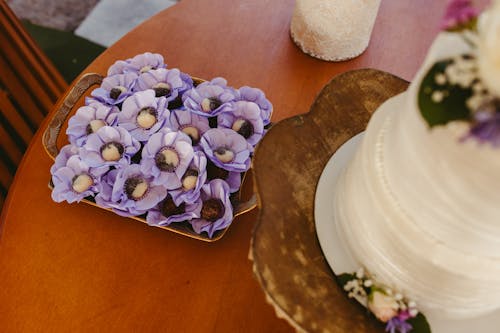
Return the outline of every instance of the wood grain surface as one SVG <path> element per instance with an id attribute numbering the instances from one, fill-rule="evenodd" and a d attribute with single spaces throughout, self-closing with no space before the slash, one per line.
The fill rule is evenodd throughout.
<path id="1" fill-rule="evenodd" d="M 238 217 L 222 240 L 211 244 L 194 240 L 123 218 L 101 209 L 77 204 L 52 203 L 47 185 L 51 161 L 42 148 L 40 130 L 28 148 L 11 187 L 1 215 L 0 264 L 0 332 L 134 332 L 290 332 L 294 330 L 284 321 L 276 318 L 273 308 L 266 304 L 264 293 L 252 273 L 252 263 L 247 259 L 252 229 L 257 218 L 257 211 Z M 273 122 L 307 112 L 319 91 L 334 75 L 356 68 L 371 67 L 387 71 L 405 79 L 411 79 L 422 61 L 428 47 L 438 31 L 438 23 L 446 1 L 422 0 L 384 0 L 381 5 L 370 44 L 366 52 L 356 59 L 340 63 L 326 62 L 309 57 L 300 51 L 289 38 L 289 24 L 294 4 L 293 0 L 184 0 L 145 22 L 103 53 L 84 71 L 105 74 L 108 67 L 116 60 L 128 58 L 145 51 L 163 53 L 169 68 L 177 67 L 193 76 L 208 79 L 218 76 L 225 77 L 230 85 L 237 87 L 247 85 L 261 88 L 274 105 Z"/>
<path id="2" fill-rule="evenodd" d="M 257 148 L 253 162 L 255 185 L 259 198 L 260 212 L 252 240 L 251 252 L 254 260 L 254 271 L 265 291 L 276 307 L 286 314 L 291 323 L 309 332 L 368 333 L 384 331 L 383 325 L 367 315 L 366 310 L 354 301 L 348 299 L 341 287 L 337 285 L 334 275 L 324 257 L 317 238 L 314 219 L 314 199 L 317 185 L 323 169 L 333 153 L 347 140 L 364 130 L 371 115 L 383 101 L 406 90 L 408 82 L 387 73 L 369 69 L 348 72 L 337 76 L 323 88 L 307 114 L 289 118 L 278 123 L 268 132 Z"/>

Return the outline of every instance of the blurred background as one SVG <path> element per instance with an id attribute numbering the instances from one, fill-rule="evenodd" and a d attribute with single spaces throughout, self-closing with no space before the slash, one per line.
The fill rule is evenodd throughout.
<path id="1" fill-rule="evenodd" d="M 25 28 L 63 76 L 68 84 L 99 54 L 140 23 L 162 10 L 176 4 L 180 0 L 149 0 L 145 1 L 129 0 L 6 0 L 6 2 L 22 22 Z"/>

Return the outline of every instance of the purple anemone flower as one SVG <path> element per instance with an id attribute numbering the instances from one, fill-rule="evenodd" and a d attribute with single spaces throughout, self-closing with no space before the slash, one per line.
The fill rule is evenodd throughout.
<path id="1" fill-rule="evenodd" d="M 166 107 L 166 102 L 165 98 L 156 98 L 154 90 L 146 90 L 135 93 L 124 101 L 122 106 L 122 110 L 118 115 L 117 121 L 118 125 L 124 128 L 136 139 L 142 142 L 146 142 L 151 135 L 159 131 L 164 125 L 170 114 L 169 110 Z"/>
<path id="2" fill-rule="evenodd" d="M 198 145 L 200 141 L 203 134 L 210 129 L 208 118 L 199 115 L 185 110 L 176 110 L 171 113 L 169 121 L 169 126 L 174 130 L 178 130 L 183 132 L 191 138 L 194 149 L 199 150 Z"/>
<path id="3" fill-rule="evenodd" d="M 54 174 L 55 171 L 60 168 L 66 166 L 66 164 L 68 160 L 71 156 L 78 155 L 80 150 L 77 146 L 70 144 L 69 144 L 62 147 L 55 159 L 55 161 L 50 170 L 51 174 Z"/>
<path id="4" fill-rule="evenodd" d="M 227 86 L 227 81 L 222 78 L 216 78 L 211 81 L 207 81 L 190 90 L 186 91 L 183 97 L 184 106 L 189 110 L 193 112 L 207 117 L 214 116 L 224 112 L 232 112 L 232 102 L 236 100 L 237 96 L 237 91 L 232 88 Z"/>
<path id="5" fill-rule="evenodd" d="M 167 189 L 162 185 L 152 185 L 153 177 L 145 175 L 140 171 L 140 166 L 136 164 L 132 164 L 109 172 L 106 179 L 103 183 L 101 192 L 96 197 L 96 203 L 102 207 L 114 209 L 113 211 L 122 216 L 137 216 L 145 213 L 154 207 L 167 196 Z"/>
<path id="6" fill-rule="evenodd" d="M 194 153 L 193 158 L 188 168 L 182 178 L 182 185 L 179 189 L 173 190 L 170 193 L 175 204 L 178 206 L 183 202 L 190 203 L 194 203 L 199 199 L 201 188 L 205 183 L 207 178 L 207 159 L 203 152 L 199 151 Z"/>
<path id="7" fill-rule="evenodd" d="M 233 211 L 229 196 L 229 188 L 226 182 L 219 179 L 216 179 L 204 185 L 201 192 L 200 199 L 202 202 L 200 217 L 195 219 L 191 220 L 191 224 L 195 232 L 199 234 L 206 231 L 211 239 L 217 230 L 225 229 L 231 224 L 233 217 Z"/>
<path id="8" fill-rule="evenodd" d="M 80 154 L 83 160 L 91 166 L 96 167 L 104 165 L 110 166 L 125 165 L 130 164 L 131 157 L 139 151 L 140 147 L 140 143 L 129 134 L 126 129 L 119 127 L 104 126 L 94 133 L 89 135 L 87 141 L 80 151 Z"/>
<path id="9" fill-rule="evenodd" d="M 147 224 L 155 226 L 167 226 L 175 222 L 180 222 L 189 221 L 195 218 L 199 218 L 202 206 L 202 202 L 198 201 L 194 203 L 188 203 L 182 202 L 177 205 L 169 194 L 168 196 L 155 207 L 148 212 L 147 219 Z"/>
<path id="10" fill-rule="evenodd" d="M 254 148 L 248 144 L 244 137 L 230 129 L 224 128 L 209 129 L 202 137 L 200 144 L 208 159 L 218 167 L 230 171 L 239 172 L 243 172 L 248 170 L 250 166 L 250 151 Z"/>
<path id="11" fill-rule="evenodd" d="M 54 186 L 52 193 L 52 199 L 56 202 L 68 201 L 68 203 L 77 202 L 88 196 L 91 196 L 100 191 L 100 180 L 102 175 L 108 171 L 108 167 L 92 168 L 77 155 L 73 155 L 66 161 L 65 165 L 51 171 L 52 175 L 52 182 Z"/>
<path id="12" fill-rule="evenodd" d="M 93 133 L 103 126 L 111 126 L 115 125 L 119 109 L 115 106 L 110 106 L 95 101 L 87 106 L 83 106 L 78 109 L 75 115 L 69 119 L 68 126 L 66 133 L 68 136 L 69 142 L 80 147 L 84 145 L 87 139 L 88 135 Z"/>
<path id="13" fill-rule="evenodd" d="M 144 73 L 139 76 L 135 90 L 140 91 L 150 89 L 154 89 L 156 97 L 160 97 L 165 96 L 168 102 L 172 101 L 181 96 L 184 92 L 193 87 L 193 82 L 191 78 L 177 69 L 170 69 L 161 68 L 149 71 Z M 177 104 L 181 104 L 181 102 Z"/>
<path id="14" fill-rule="evenodd" d="M 174 132 L 167 128 L 161 131 L 152 135 L 149 140 L 145 145 L 142 151 L 141 167 L 143 172 L 148 175 L 152 175 L 155 179 L 154 184 L 164 184 L 168 190 L 177 189 L 182 186 L 182 178 L 186 172 L 193 157 L 194 153 L 191 143 L 191 139 L 184 133 L 177 131 Z"/>
<path id="15" fill-rule="evenodd" d="M 129 64 L 130 63 L 130 59 L 126 59 L 128 60 L 117 60 L 114 64 L 109 67 L 107 72 L 107 76 L 111 76 L 119 74 L 123 74 L 126 73 L 126 68 Z"/>
<path id="16" fill-rule="evenodd" d="M 451 0 L 448 4 L 444 17 L 443 17 L 440 25 L 440 29 L 445 30 L 452 30 L 461 26 L 466 25 L 473 19 L 479 15 L 479 11 L 472 6 L 472 2 L 469 0 Z"/>
<path id="17" fill-rule="evenodd" d="M 164 59 L 162 55 L 155 53 L 147 52 L 142 54 L 137 55 L 132 58 L 127 60 L 128 64 L 124 68 L 124 72 L 133 72 L 139 74 L 154 70 L 161 68 L 165 68 L 166 64 L 164 63 Z"/>
<path id="18" fill-rule="evenodd" d="M 247 101 L 256 103 L 259 107 L 261 112 L 261 118 L 263 122 L 264 126 L 269 125 L 271 116 L 273 109 L 273 107 L 269 100 L 266 97 L 263 91 L 257 88 L 252 88 L 247 86 L 243 86 L 238 90 L 239 94 L 238 100 Z"/>
<path id="19" fill-rule="evenodd" d="M 476 121 L 472 126 L 466 138 L 474 138 L 480 141 L 480 142 L 489 143 L 495 147 L 500 147 L 500 112 L 490 113 L 491 114 L 483 113 L 478 113 L 475 115 Z"/>
<path id="20" fill-rule="evenodd" d="M 218 120 L 218 127 L 228 128 L 233 130 L 244 137 L 250 145 L 255 146 L 261 139 L 264 133 L 264 125 L 261 116 L 261 111 L 258 105 L 255 102 L 239 101 L 234 104 L 234 111 L 230 113 L 224 113 L 219 115 Z"/>
<path id="21" fill-rule="evenodd" d="M 110 105 L 117 105 L 123 102 L 126 98 L 132 94 L 132 90 L 136 82 L 138 75 L 135 73 L 127 73 L 125 74 L 119 74 L 108 77 L 104 79 L 100 87 L 93 90 L 91 94 L 96 100 Z"/>

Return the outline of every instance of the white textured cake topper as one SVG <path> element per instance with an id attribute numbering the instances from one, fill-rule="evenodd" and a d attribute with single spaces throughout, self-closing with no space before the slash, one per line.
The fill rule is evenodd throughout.
<path id="1" fill-rule="evenodd" d="M 367 48 L 380 3 L 380 0 L 354 0 L 350 1 L 340 0 L 297 0 L 291 23 L 291 35 L 295 43 L 306 53 L 314 57 L 329 61 L 340 61 L 350 59 L 359 55 Z"/>

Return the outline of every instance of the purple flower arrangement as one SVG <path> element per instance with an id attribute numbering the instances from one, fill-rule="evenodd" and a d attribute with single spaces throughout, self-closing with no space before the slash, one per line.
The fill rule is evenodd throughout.
<path id="1" fill-rule="evenodd" d="M 152 226 L 166 226 L 178 223 L 190 225 L 194 232 L 212 237 L 220 230 L 227 228 L 233 220 L 233 200 L 240 187 L 242 176 L 250 167 L 250 161 L 255 146 L 263 136 L 270 121 L 272 105 L 260 89 L 248 87 L 237 89 L 228 86 L 226 79 L 218 78 L 196 85 L 190 76 L 177 69 L 169 69 L 160 54 L 144 53 L 130 59 L 116 61 L 109 69 L 100 87 L 93 90 L 83 106 L 69 119 L 67 133 L 70 144 L 62 148 L 51 169 L 53 189 L 52 197 L 55 202 L 77 202 L 87 199 L 122 216 L 138 216 Z"/>
<path id="2" fill-rule="evenodd" d="M 385 332 L 392 333 L 430 333 L 429 325 L 425 316 L 418 311 L 417 306 L 415 302 L 406 298 L 400 293 L 394 291 L 390 288 L 381 284 L 376 280 L 361 267 L 356 273 L 345 273 L 338 276 L 339 281 L 347 293 L 349 298 L 353 298 L 365 307 L 380 321 L 386 324 Z"/>
<path id="3" fill-rule="evenodd" d="M 497 149 L 500 145 L 500 67 L 497 56 L 500 39 L 496 38 L 497 34 L 500 10 L 500 2 L 496 0 L 481 21 L 481 29 L 477 28 L 479 11 L 473 7 L 471 0 L 450 0 L 440 28 L 459 35 L 469 44 L 470 50 L 466 53 L 442 59 L 434 63 L 422 80 L 418 95 L 418 104 L 421 115 L 430 127 L 444 125 L 453 121 L 461 121 L 468 124 L 468 131 L 459 138 L 460 142 L 473 140 L 480 144 L 485 144 Z"/>
<path id="4" fill-rule="evenodd" d="M 480 12 L 472 5 L 472 0 L 450 0 L 447 6 L 444 17 L 443 17 L 441 22 L 440 27 L 443 30 L 455 31 L 464 28 L 471 27 L 471 24 L 475 24 L 475 21 Z"/>

